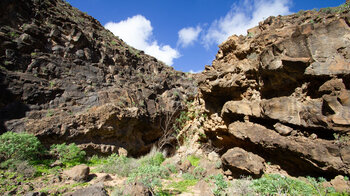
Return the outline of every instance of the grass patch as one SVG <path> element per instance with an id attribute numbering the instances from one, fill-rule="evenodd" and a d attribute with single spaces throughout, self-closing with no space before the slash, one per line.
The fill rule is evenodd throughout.
<path id="1" fill-rule="evenodd" d="M 259 194 L 266 195 L 278 195 L 282 194 L 291 195 L 303 195 L 307 196 L 318 195 L 338 195 L 340 194 L 335 192 L 334 188 L 324 188 L 322 184 L 325 181 L 322 177 L 317 180 L 315 178 L 307 177 L 307 181 L 303 181 L 298 179 L 289 178 L 278 174 L 265 174 L 262 178 L 258 179 L 252 181 L 251 187 Z"/>
<path id="2" fill-rule="evenodd" d="M 187 158 L 190 162 L 192 166 L 197 167 L 199 165 L 200 159 L 200 158 L 193 155 L 188 156 Z"/>
<path id="3" fill-rule="evenodd" d="M 167 187 L 175 189 L 175 191 L 183 192 L 187 192 L 188 191 L 188 187 L 190 187 L 196 185 L 198 181 L 197 179 L 189 179 L 181 181 L 177 182 L 174 182 L 172 183 Z"/>

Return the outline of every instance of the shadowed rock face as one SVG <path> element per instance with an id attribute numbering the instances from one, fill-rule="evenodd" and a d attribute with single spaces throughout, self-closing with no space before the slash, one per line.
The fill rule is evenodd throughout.
<path id="1" fill-rule="evenodd" d="M 226 160 L 231 153 L 224 153 L 235 146 L 256 154 L 268 161 L 278 165 L 292 175 L 320 175 L 334 178 L 337 174 L 350 175 L 350 145 L 349 147 L 350 126 L 350 12 L 345 12 L 332 15 L 319 12 L 308 11 L 300 15 L 270 17 L 256 27 L 248 30 L 248 36 L 232 36 L 226 41 L 220 45 L 220 49 L 212 65 L 207 67 L 200 78 L 199 85 L 201 96 L 211 117 L 204 127 L 214 146 L 220 149 Z"/>
<path id="2" fill-rule="evenodd" d="M 136 156 L 146 153 L 158 140 L 162 136 L 163 130 L 159 127 L 163 116 L 175 110 L 181 110 L 184 100 L 191 100 L 197 91 L 192 78 L 167 66 L 153 57 L 147 55 L 129 46 L 102 27 L 98 21 L 74 8 L 61 0 L 1 0 L 0 5 L 0 85 L 0 131 L 25 131 L 33 133 L 46 145 L 65 142 L 69 143 L 74 142 L 89 153 L 109 154 L 117 151 L 119 147 L 123 147 L 132 155 Z"/>

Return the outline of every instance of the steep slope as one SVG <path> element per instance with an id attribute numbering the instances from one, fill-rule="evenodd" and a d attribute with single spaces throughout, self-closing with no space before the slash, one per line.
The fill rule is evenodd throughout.
<path id="1" fill-rule="evenodd" d="M 30 132 L 35 134 L 47 147 L 53 143 L 74 142 L 89 153 L 108 153 L 117 152 L 119 147 L 125 148 L 132 155 L 140 155 L 146 153 L 159 139 L 163 133 L 162 125 L 164 115 L 181 110 L 184 105 L 184 100 L 191 100 L 196 93 L 196 88 L 191 77 L 177 71 L 154 58 L 129 46 L 102 27 L 98 21 L 61 0 L 1 0 L 0 5 L 0 116 L 0 131 Z"/>
<path id="2" fill-rule="evenodd" d="M 232 36 L 226 41 L 220 45 L 220 49 L 211 67 L 207 66 L 200 79 L 199 83 L 200 93 L 205 105 L 209 118 L 204 124 L 204 129 L 212 145 L 218 149 L 223 156 L 223 162 L 227 168 L 238 167 L 226 157 L 237 156 L 228 149 L 239 147 L 260 156 L 264 162 L 268 162 L 279 166 L 292 175 L 317 175 L 333 177 L 339 174 L 350 175 L 350 148 L 349 144 L 350 132 L 350 18 L 349 9 L 340 9 L 334 14 L 330 8 L 319 12 L 313 11 L 301 12 L 288 16 L 270 17 L 256 27 L 248 30 L 248 36 Z"/>

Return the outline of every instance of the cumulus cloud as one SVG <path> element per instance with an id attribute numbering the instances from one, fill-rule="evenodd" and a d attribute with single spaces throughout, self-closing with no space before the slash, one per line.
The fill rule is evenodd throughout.
<path id="1" fill-rule="evenodd" d="M 179 52 L 168 45 L 159 45 L 157 41 L 152 38 L 152 34 L 153 28 L 150 21 L 145 18 L 145 17 L 141 15 L 137 15 L 130 18 L 130 17 L 125 20 L 121 21 L 117 23 L 113 22 L 108 22 L 105 26 L 105 28 L 110 30 L 114 35 L 118 36 L 122 39 L 128 44 L 140 50 L 142 50 L 147 54 L 151 55 L 169 65 L 173 65 L 173 60 L 180 57 Z"/>
<path id="2" fill-rule="evenodd" d="M 200 26 L 195 27 L 197 28 L 190 27 L 181 29 L 178 33 L 178 37 L 179 37 L 178 41 L 178 45 L 179 45 L 184 48 L 193 44 L 198 38 L 199 34 L 202 30 Z"/>
<path id="3" fill-rule="evenodd" d="M 219 19 L 214 21 L 210 26 L 205 35 L 203 36 L 202 41 L 205 47 L 208 47 L 213 44 L 219 44 L 226 40 L 230 36 L 234 34 L 239 35 L 244 35 L 248 29 L 258 25 L 258 22 L 270 16 L 283 15 L 289 14 L 291 13 L 289 9 L 290 4 L 290 0 L 241 0 L 236 4 L 234 4 L 229 12 L 223 17 Z"/>

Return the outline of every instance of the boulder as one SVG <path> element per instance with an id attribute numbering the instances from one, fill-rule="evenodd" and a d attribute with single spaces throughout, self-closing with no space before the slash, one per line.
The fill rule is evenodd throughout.
<path id="1" fill-rule="evenodd" d="M 72 193 L 69 193 L 63 195 L 65 196 L 108 196 L 107 192 L 104 187 L 103 183 L 99 183 L 92 185 L 86 188 L 80 189 Z"/>
<path id="2" fill-rule="evenodd" d="M 95 180 L 97 181 L 95 182 L 104 182 L 113 180 L 113 178 L 108 174 L 103 174 Z"/>
<path id="3" fill-rule="evenodd" d="M 241 148 L 236 147 L 229 150 L 224 154 L 223 154 L 221 158 L 224 166 L 225 167 L 231 170 L 233 176 L 238 177 L 242 175 L 250 175 L 254 177 L 260 177 L 265 169 L 265 168 L 264 164 L 265 160 L 259 156 L 250 152 L 248 152 Z"/>
<path id="4" fill-rule="evenodd" d="M 350 185 L 349 181 L 345 181 L 344 177 L 339 175 L 337 176 L 333 179 L 330 182 L 332 186 L 333 187 L 334 187 L 337 192 L 345 192 L 350 193 Z"/>
<path id="5" fill-rule="evenodd" d="M 89 176 L 90 169 L 87 165 L 83 164 L 82 165 L 78 165 L 68 170 L 64 170 L 66 171 L 62 172 L 70 178 L 76 181 L 80 181 L 80 182 L 88 180 L 88 176 Z"/>
<path id="6" fill-rule="evenodd" d="M 138 196 L 151 196 L 152 194 L 152 193 L 147 187 L 140 183 L 132 183 L 134 184 L 129 184 L 125 185 L 123 192 L 123 195 Z"/>

